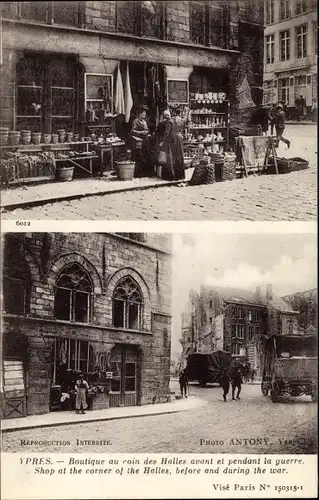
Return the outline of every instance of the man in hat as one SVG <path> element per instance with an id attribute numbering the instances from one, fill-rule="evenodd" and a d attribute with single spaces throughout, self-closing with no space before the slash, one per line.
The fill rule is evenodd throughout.
<path id="1" fill-rule="evenodd" d="M 290 141 L 282 136 L 285 129 L 285 115 L 284 111 L 283 106 L 280 102 L 276 107 L 275 119 L 276 141 L 276 149 L 279 145 L 280 140 L 281 141 L 285 143 L 289 149 L 290 145 Z"/>

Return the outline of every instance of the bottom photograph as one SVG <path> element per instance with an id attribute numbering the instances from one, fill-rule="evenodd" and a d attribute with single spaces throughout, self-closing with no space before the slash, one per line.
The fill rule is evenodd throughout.
<path id="1" fill-rule="evenodd" d="M 138 233 L 29 233 L 2 233 L 2 354 L 1 407 L 3 451 L 13 452 L 204 453 L 286 453 L 317 454 L 317 318 L 316 235 L 287 233 L 237 234 L 211 233 L 198 234 Z"/>

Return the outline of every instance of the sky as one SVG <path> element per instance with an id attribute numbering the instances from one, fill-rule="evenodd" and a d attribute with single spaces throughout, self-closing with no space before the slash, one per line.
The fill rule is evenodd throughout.
<path id="1" fill-rule="evenodd" d="M 173 303 L 172 308 L 173 318 L 172 341 L 172 352 L 180 351 L 181 347 L 179 342 L 180 330 L 180 316 L 185 307 L 190 289 L 199 290 L 201 284 L 208 284 L 218 286 L 228 286 L 246 289 L 254 291 L 256 286 L 272 284 L 273 292 L 281 296 L 317 287 L 317 239 L 315 234 L 227 234 L 206 233 L 202 234 L 175 234 L 173 240 Z"/>

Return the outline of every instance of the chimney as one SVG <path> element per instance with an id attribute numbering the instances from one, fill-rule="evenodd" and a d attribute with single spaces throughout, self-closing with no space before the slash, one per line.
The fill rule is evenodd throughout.
<path id="1" fill-rule="evenodd" d="M 266 291 L 266 297 L 268 301 L 272 301 L 273 299 L 273 295 L 272 286 L 271 284 L 267 284 Z"/>
<path id="2" fill-rule="evenodd" d="M 258 299 L 261 300 L 261 286 L 257 286 L 256 289 L 255 293 Z"/>

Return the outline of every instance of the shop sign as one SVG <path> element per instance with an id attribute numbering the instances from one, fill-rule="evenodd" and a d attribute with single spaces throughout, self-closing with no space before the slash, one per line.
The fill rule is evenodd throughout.
<path id="1" fill-rule="evenodd" d="M 188 103 L 188 80 L 178 80 L 168 79 L 167 82 L 167 99 L 169 103 L 189 104 Z"/>

